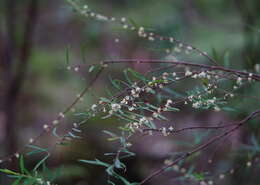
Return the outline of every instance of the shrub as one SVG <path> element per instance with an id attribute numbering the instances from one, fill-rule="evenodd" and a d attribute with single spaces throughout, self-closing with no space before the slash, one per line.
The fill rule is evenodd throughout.
<path id="1" fill-rule="evenodd" d="M 76 72 L 87 69 L 93 78 L 88 85 L 64 111 L 58 114 L 56 119 L 50 123 L 43 125 L 43 133 L 51 134 L 57 138 L 54 148 L 58 145 L 70 145 L 75 140 L 81 139 L 83 134 L 88 134 L 83 128 L 93 119 L 118 121 L 118 131 L 105 130 L 101 131 L 108 136 L 108 142 L 113 142 L 118 150 L 105 154 L 107 161 L 96 159 L 85 159 L 83 155 L 78 161 L 83 164 L 97 165 L 105 169 L 108 176 L 107 180 L 108 184 L 122 183 L 126 185 L 145 184 L 165 173 L 169 174 L 168 179 L 175 178 L 182 182 L 206 184 L 222 184 L 224 178 L 235 173 L 240 170 L 244 172 L 249 168 L 255 168 L 258 158 L 259 146 L 256 135 L 248 133 L 251 139 L 248 143 L 243 144 L 238 137 L 234 137 L 236 132 L 250 128 L 258 128 L 256 118 L 260 115 L 258 91 L 259 87 L 260 75 L 251 70 L 239 70 L 228 67 L 228 60 L 222 60 L 217 57 L 213 57 L 194 46 L 181 41 L 174 37 L 166 37 L 137 24 L 133 21 L 123 17 L 121 18 L 110 17 L 94 12 L 86 5 L 74 0 L 66 0 L 83 18 L 89 18 L 109 24 L 118 25 L 129 34 L 136 34 L 137 37 L 161 48 L 160 57 L 149 59 L 138 58 L 134 59 L 117 59 L 105 60 L 93 65 L 68 65 L 66 69 Z M 53 147 L 40 147 L 35 142 L 42 137 L 35 138 L 30 138 L 24 149 L 27 149 L 1 159 L 1 163 L 6 162 L 15 158 L 19 158 L 20 170 L 2 169 L 0 170 L 15 180 L 13 184 L 55 184 L 59 171 L 54 172 L 49 169 L 46 162 L 51 156 Z M 166 157 L 162 160 L 163 166 L 155 170 L 145 169 L 150 174 L 141 180 L 127 178 L 128 166 L 127 161 L 139 154 L 132 150 L 142 137 L 153 138 L 152 141 L 160 144 L 161 137 L 167 137 L 174 143 L 176 151 L 168 153 Z M 80 116 L 80 120 L 72 125 L 64 134 L 58 134 L 57 129 L 73 110 L 77 103 L 83 100 L 84 95 L 91 92 L 91 88 L 105 71 L 109 71 L 111 65 L 123 70 L 121 76 L 108 78 L 112 87 L 107 90 L 107 96 L 98 98 L 95 104 L 89 105 L 87 111 L 76 112 L 75 115 Z M 218 166 L 222 161 L 213 158 L 220 153 L 219 148 L 228 140 L 237 140 L 236 149 L 229 154 L 224 155 L 232 168 L 219 172 Z M 188 115 L 215 115 L 219 119 L 194 123 L 186 122 Z M 42 159 L 38 161 L 32 170 L 28 170 L 25 165 L 24 159 L 33 155 L 42 155 Z M 211 167 L 206 171 L 202 171 L 201 164 L 212 164 L 214 161 L 215 167 Z M 146 71 L 138 70 L 140 65 Z M 145 150 L 152 146 L 143 146 Z M 231 158 L 237 162 L 233 164 Z M 134 63 L 137 68 L 131 67 Z M 120 42 L 117 38 L 114 42 Z"/>

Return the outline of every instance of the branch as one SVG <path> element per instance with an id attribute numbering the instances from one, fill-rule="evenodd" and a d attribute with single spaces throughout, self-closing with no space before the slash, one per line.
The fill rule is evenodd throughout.
<path id="1" fill-rule="evenodd" d="M 233 126 L 235 126 L 238 124 L 236 123 L 232 123 L 228 124 L 219 126 L 195 126 L 187 127 L 176 130 L 166 130 L 167 133 L 177 133 L 188 130 L 192 130 L 199 129 L 203 130 L 216 129 L 221 129 Z M 149 129 L 144 129 L 141 131 L 145 132 L 149 131 L 158 132 L 162 132 L 162 129 L 155 129 L 147 128 Z"/>
<path id="2" fill-rule="evenodd" d="M 50 132 L 50 130 L 59 124 L 60 120 L 64 118 L 65 114 L 66 114 L 73 109 L 73 108 L 89 90 L 92 86 L 97 80 L 103 71 L 104 69 L 104 67 L 102 67 L 96 74 L 90 82 L 80 94 L 78 95 L 76 99 L 74 99 L 72 103 L 64 109 L 64 111 L 60 113 L 59 114 L 52 122 L 47 125 L 43 125 L 43 129 L 39 135 L 32 140 L 31 141 L 32 137 L 27 144 L 33 144 L 37 141 L 46 133 Z M 26 149 L 26 145 L 25 145 L 17 152 L 13 154 L 7 155 L 9 156 L 0 157 L 0 163 L 6 162 L 8 161 L 12 161 L 12 159 L 18 156 L 18 154 L 24 153 Z M 57 122 L 59 123 L 56 123 Z"/>
<path id="3" fill-rule="evenodd" d="M 227 131 L 214 137 L 207 142 L 201 145 L 200 145 L 191 151 L 186 153 L 179 157 L 174 161 L 168 165 L 163 167 L 158 170 L 154 172 L 143 180 L 143 181 L 138 184 L 138 185 L 142 185 L 153 178 L 154 177 L 162 173 L 167 169 L 176 164 L 180 161 L 183 160 L 196 153 L 199 151 L 203 150 L 220 139 L 225 136 L 229 136 L 231 134 L 235 131 L 245 123 L 250 120 L 257 116 L 260 112 L 260 109 L 252 113 L 248 116 L 242 120 L 237 122 L 237 125 L 231 129 L 230 129 Z"/>
<path id="4" fill-rule="evenodd" d="M 160 41 L 166 41 L 172 43 L 176 43 L 183 46 L 180 47 L 187 48 L 196 52 L 200 55 L 203 56 L 214 65 L 219 66 L 218 62 L 207 54 L 207 53 L 202 51 L 198 48 L 190 44 L 188 44 L 182 41 L 177 39 L 174 37 L 165 37 L 150 31 L 144 31 L 143 27 L 138 27 L 130 22 L 131 23 L 126 23 L 126 18 L 123 17 L 120 19 L 114 17 L 110 17 L 105 15 L 94 12 L 88 9 L 84 9 L 84 7 L 82 7 L 77 3 L 72 0 L 66 0 L 78 13 L 85 17 L 91 17 L 99 21 L 112 22 L 113 22 L 120 25 L 125 29 L 129 31 L 135 32 L 138 36 L 144 39 L 152 41 L 156 39 Z M 141 28 L 143 29 L 140 35 L 140 32 Z"/>
<path id="5" fill-rule="evenodd" d="M 197 64 L 189 62 L 176 60 L 170 60 L 144 59 L 120 59 L 118 60 L 106 60 L 102 62 L 105 64 L 124 63 L 134 63 L 143 64 L 147 63 L 162 64 L 162 63 L 173 64 L 182 66 L 197 67 L 207 69 L 213 71 L 220 71 L 232 73 L 238 75 L 249 76 L 253 79 L 260 81 L 260 75 L 242 71 L 238 70 L 231 69 L 219 66 L 212 66 L 204 64 Z"/>

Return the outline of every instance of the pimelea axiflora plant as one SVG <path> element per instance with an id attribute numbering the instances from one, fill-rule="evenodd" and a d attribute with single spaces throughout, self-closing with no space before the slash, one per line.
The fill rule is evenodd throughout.
<path id="1" fill-rule="evenodd" d="M 104 168 L 108 175 L 107 183 L 112 185 L 120 182 L 126 185 L 142 185 L 154 180 L 165 173 L 172 172 L 174 177 L 178 176 L 178 180 L 196 184 L 207 185 L 220 184 L 226 176 L 234 174 L 238 169 L 254 167 L 258 160 L 257 152 L 247 151 L 251 155 L 243 164 L 239 164 L 225 171 L 218 172 L 202 171 L 196 168 L 196 160 L 209 150 L 213 150 L 230 138 L 234 133 L 243 128 L 252 120 L 256 120 L 260 113 L 259 97 L 243 93 L 247 89 L 259 89 L 260 76 L 257 71 L 245 71 L 228 68 L 222 65 L 208 54 L 193 46 L 183 42 L 173 37 L 164 37 L 142 26 L 138 26 L 131 21 L 124 17 L 120 18 L 110 17 L 94 12 L 86 5 L 81 5 L 77 0 L 66 0 L 81 16 L 103 22 L 116 25 L 136 36 L 149 42 L 164 42 L 168 44 L 166 48 L 162 48 L 164 54 L 157 58 L 117 59 L 104 60 L 94 65 L 68 65 L 66 70 L 76 72 L 87 69 L 93 78 L 88 85 L 63 112 L 58 113 L 56 118 L 50 123 L 42 124 L 43 131 L 38 138 L 28 138 L 28 144 L 22 150 L 1 159 L 0 163 L 7 163 L 15 158 L 19 159 L 20 172 L 9 169 L 0 170 L 15 180 L 13 184 L 25 183 L 50 185 L 55 183 L 56 174 L 50 176 L 50 171 L 46 165 L 46 161 L 51 157 L 52 150 L 59 145 L 71 144 L 74 140 L 81 139 L 82 134 L 87 134 L 81 129 L 93 118 L 118 120 L 119 124 L 117 132 L 107 130 L 101 131 L 109 137 L 107 141 L 116 143 L 117 150 L 106 153 L 107 161 L 102 161 L 98 159 L 85 159 L 83 155 L 78 161 L 84 164 L 97 165 Z M 162 161 L 162 167 L 154 170 L 141 180 L 133 182 L 127 178 L 127 171 L 128 167 L 125 162 L 129 158 L 133 158 L 138 154 L 131 149 L 144 136 L 150 138 L 159 136 L 165 137 L 171 137 L 175 143 L 177 136 L 182 136 L 178 141 L 184 138 L 190 142 L 190 146 L 180 147 L 179 151 L 170 153 Z M 111 91 L 107 97 L 99 97 L 93 105 L 87 105 L 87 110 L 83 112 L 77 112 L 74 108 L 78 102 L 83 101 L 84 95 L 90 92 L 92 87 L 104 71 L 109 71 L 109 67 L 121 64 L 127 67 L 122 72 L 122 78 L 111 78 Z M 234 121 L 216 121 L 193 123 L 187 123 L 179 119 L 188 112 L 205 112 L 209 114 L 216 114 L 235 111 L 240 107 L 234 100 L 243 98 L 255 106 L 248 108 L 248 114 L 242 118 L 236 116 Z M 65 134 L 58 134 L 57 130 L 69 113 L 81 115 L 81 120 L 72 124 Z M 51 147 L 41 147 L 35 143 L 44 134 L 51 134 L 56 137 L 56 144 Z M 38 161 L 31 171 L 27 170 L 24 164 L 24 157 L 37 154 L 43 155 L 42 160 Z M 177 55 L 199 56 L 200 63 L 189 60 L 180 60 Z M 128 66 L 132 65 L 145 66 L 146 70 L 143 74 Z M 209 156 L 205 162 L 211 164 L 215 161 Z M 259 147 L 257 141 L 253 139 L 254 150 Z M 194 140 L 193 132 L 200 133 Z M 114 42 L 118 43 L 120 41 L 117 37 Z"/>

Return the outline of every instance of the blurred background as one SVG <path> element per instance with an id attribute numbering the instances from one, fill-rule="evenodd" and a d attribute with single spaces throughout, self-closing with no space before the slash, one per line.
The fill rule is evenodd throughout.
<path id="1" fill-rule="evenodd" d="M 33 137 L 37 136 L 41 131 L 44 124 L 50 122 L 73 101 L 78 93 L 89 83 L 91 76 L 86 70 L 68 71 L 66 57 L 69 58 L 69 65 L 86 64 L 95 64 L 104 59 L 121 58 L 157 58 L 165 55 L 164 46 L 142 40 L 133 33 L 123 31 L 119 26 L 100 22 L 84 18 L 75 13 L 66 1 L 60 0 L 0 0 L 0 7 L 0 147 L 1 156 L 14 153 Z M 164 36 L 173 36 L 180 40 L 187 42 L 205 51 L 226 66 L 238 69 L 245 69 L 259 73 L 260 41 L 260 0 L 210 0 L 160 0 L 101 0 L 97 1 L 85 1 L 91 9 L 108 16 L 125 17 L 146 28 L 152 29 Z M 97 118 L 90 121 L 84 129 L 83 135 L 84 139 L 73 141 L 71 147 L 57 147 L 48 161 L 49 168 L 54 169 L 63 164 L 63 169 L 57 183 L 64 185 L 70 184 L 85 185 L 98 185 L 106 183 L 107 177 L 102 168 L 78 164 L 76 160 L 80 158 L 89 159 L 97 158 L 107 160 L 103 153 L 114 151 L 118 144 L 108 142 L 105 135 L 100 131 L 107 129 L 112 131 L 119 123 L 116 119 L 101 120 Z M 163 161 L 173 152 L 180 148 L 180 144 L 185 147 L 193 138 L 204 137 L 197 133 L 188 137 L 165 137 L 141 138 L 133 148 L 137 156 L 126 162 L 128 170 L 125 176 L 131 181 L 139 181 L 162 165 Z M 248 156 L 259 153 L 259 148 L 252 151 L 248 149 L 242 157 L 234 154 L 233 158 L 228 155 L 232 149 L 240 148 L 245 145 L 250 147 L 253 139 L 256 143 L 259 139 L 259 127 L 256 122 L 251 124 L 244 130 L 237 133 L 231 141 L 227 140 L 224 146 L 219 147 L 213 164 L 205 162 L 216 153 L 209 150 L 199 157 L 195 169 L 199 172 L 208 171 L 217 173 L 232 168 L 235 164 L 245 162 Z M 177 122 L 237 120 L 244 117 L 256 107 L 256 100 L 250 102 L 247 98 L 234 100 L 233 105 L 239 110 L 231 113 L 192 112 L 189 108 L 175 118 Z M 80 104 L 76 108 L 76 112 L 83 112 L 101 96 L 106 96 L 105 88 L 109 88 L 109 76 L 120 77 L 122 70 L 125 66 L 115 66 L 110 68 L 96 83 L 93 88 L 95 93 L 88 93 Z M 260 184 L 259 169 L 243 169 L 239 172 L 224 179 L 220 184 L 253 185 Z M 186 184 L 168 172 L 149 183 L 153 185 Z M 57 132 L 62 133 L 74 122 L 80 119 L 72 113 Z M 44 147 L 53 143 L 54 138 L 47 136 L 41 138 L 37 144 Z M 246 89 L 244 93 L 249 93 L 258 98 L 259 87 Z M 41 156 L 26 160 L 28 168 L 32 167 Z M 17 168 L 15 161 L 0 166 L 2 168 Z M 0 184 L 9 184 L 8 178 L 1 174 L 0 179 Z M 147 66 L 140 67 L 132 65 L 137 71 L 146 72 Z M 195 59 L 199 62 L 205 62 L 203 58 Z M 185 57 L 175 54 L 181 59 Z"/>

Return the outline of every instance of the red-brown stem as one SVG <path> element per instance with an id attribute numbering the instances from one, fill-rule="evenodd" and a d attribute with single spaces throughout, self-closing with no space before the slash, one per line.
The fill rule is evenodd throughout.
<path id="1" fill-rule="evenodd" d="M 119 60 L 107 60 L 103 61 L 104 64 L 123 63 L 136 63 L 140 64 L 149 63 L 160 64 L 164 63 L 173 64 L 184 66 L 197 67 L 207 69 L 213 71 L 222 71 L 232 73 L 238 75 L 242 75 L 249 76 L 250 74 L 252 75 L 251 78 L 259 81 L 260 79 L 260 75 L 242 71 L 233 69 L 231 69 L 219 66 L 212 66 L 204 64 L 200 64 L 183 61 L 175 60 L 170 60 L 144 59 L 121 59 Z"/>
<path id="2" fill-rule="evenodd" d="M 171 130 L 173 131 L 167 130 L 165 131 L 168 133 L 177 133 L 188 130 L 203 129 L 201 130 L 216 129 L 221 129 L 233 126 L 235 126 L 238 124 L 236 123 L 232 123 L 228 124 L 219 126 L 195 126 L 187 127 L 176 130 Z M 151 131 L 156 132 L 160 132 L 163 130 L 159 129 L 154 129 L 149 128 L 141 130 L 144 132 Z"/>
<path id="3" fill-rule="evenodd" d="M 210 139 L 209 141 L 201 145 L 200 145 L 191 151 L 186 153 L 179 157 L 168 165 L 161 168 L 154 172 L 143 180 L 143 181 L 138 184 L 138 185 L 142 185 L 150 180 L 154 177 L 162 173 L 167 169 L 176 164 L 180 161 L 185 159 L 190 156 L 198 152 L 199 151 L 203 150 L 212 144 L 219 140 L 223 137 L 228 136 L 238 129 L 240 127 L 245 123 L 251 119 L 253 119 L 259 112 L 260 114 L 260 109 L 252 113 L 241 121 L 237 122 L 237 125 L 231 129 Z"/>

